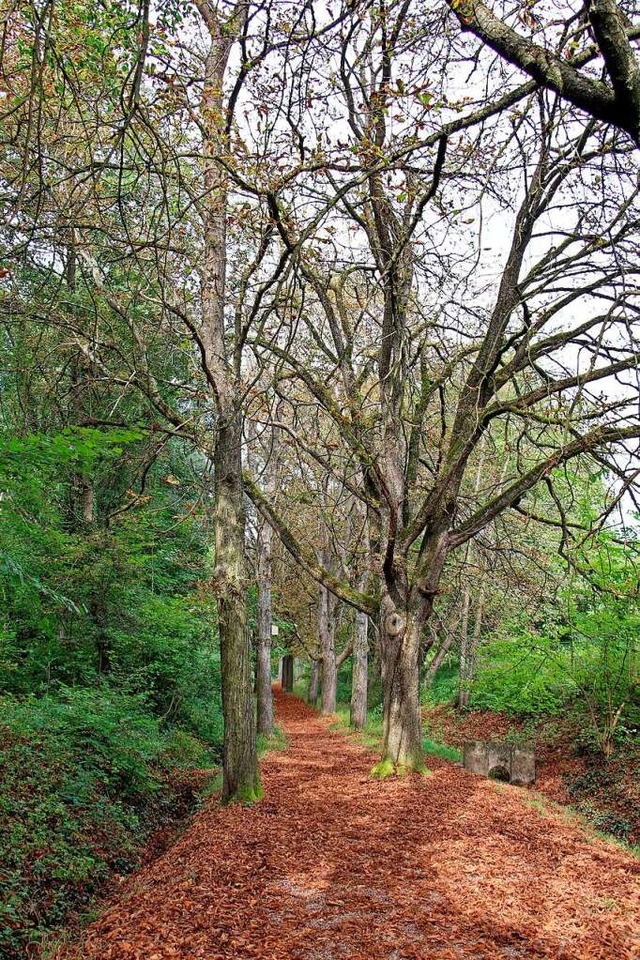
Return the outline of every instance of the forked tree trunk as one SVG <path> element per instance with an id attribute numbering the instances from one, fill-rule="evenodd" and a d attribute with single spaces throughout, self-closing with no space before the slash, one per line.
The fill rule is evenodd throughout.
<path id="1" fill-rule="evenodd" d="M 381 762 L 373 771 L 382 777 L 392 773 L 424 769 L 422 746 L 422 727 L 419 682 L 422 633 L 432 608 L 430 602 L 421 595 L 413 596 L 396 583 L 384 590 L 381 602 L 380 631 L 380 643 L 382 670 L 383 712 L 383 752 Z"/>
<path id="2" fill-rule="evenodd" d="M 352 668 L 352 689 L 350 711 L 350 724 L 353 728 L 358 730 L 362 729 L 366 721 L 368 697 L 368 615 L 358 610 L 355 616 Z"/>
<path id="3" fill-rule="evenodd" d="M 219 422 L 214 462 L 215 504 L 215 539 L 218 611 L 221 657 L 222 696 L 224 719 L 223 800 L 253 801 L 261 795 L 255 736 L 255 717 L 252 686 L 251 651 L 247 612 L 246 592 L 247 576 L 245 548 L 245 517 L 241 468 L 241 417 L 236 413 L 229 422 Z"/>
<path id="4" fill-rule="evenodd" d="M 384 734 L 382 761 L 376 771 L 381 776 L 395 771 L 423 769 L 421 708 L 419 690 L 419 680 L 423 632 L 433 611 L 433 601 L 438 592 L 443 569 L 448 554 L 447 517 L 433 517 L 429 538 L 423 537 L 419 553 L 421 572 L 410 587 L 407 581 L 407 555 L 397 557 L 393 568 L 386 570 L 381 601 L 381 640 Z"/>
<path id="5" fill-rule="evenodd" d="M 273 708 L 271 684 L 272 605 L 271 600 L 271 542 L 272 530 L 263 520 L 259 525 L 257 548 L 258 610 L 258 631 L 256 657 L 257 731 L 261 734 L 269 736 L 273 733 Z"/>

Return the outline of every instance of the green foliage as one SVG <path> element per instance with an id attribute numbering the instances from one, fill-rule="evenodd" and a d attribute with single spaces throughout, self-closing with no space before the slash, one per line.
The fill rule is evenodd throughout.
<path id="1" fill-rule="evenodd" d="M 504 625 L 500 634 L 482 648 L 471 693 L 471 706 L 533 717 L 575 711 L 582 726 L 584 743 L 609 758 L 618 743 L 634 739 L 640 726 L 640 685 L 638 655 L 638 637 L 640 633 L 640 610 L 634 590 L 637 584 L 637 547 L 633 538 L 621 543 L 606 532 L 591 542 L 589 556 L 579 555 L 575 561 L 585 574 L 572 574 L 555 598 L 540 608 L 535 618 L 524 617 Z"/>
<path id="2" fill-rule="evenodd" d="M 19 444 L 6 442 L 9 449 L 28 454 L 3 473 L 7 495 L 0 507 L 0 528 L 5 551 L 3 593 L 0 605 L 0 688 L 18 695 L 50 692 L 59 685 L 91 684 L 108 675 L 111 685 L 134 694 L 144 694 L 151 710 L 172 722 L 181 722 L 213 745 L 221 742 L 219 663 L 211 601 L 198 593 L 197 584 L 206 575 L 210 558 L 202 530 L 195 520 L 175 516 L 175 494 L 156 483 L 155 497 L 146 497 L 139 509 L 124 512 L 111 526 L 70 527 L 64 508 L 72 478 L 64 470 L 95 470 L 92 479 L 103 503 L 107 494 L 100 485 L 99 471 L 106 470 L 112 482 L 126 443 L 128 457 L 140 438 L 139 430 L 104 435 L 96 431 L 66 431 L 52 443 L 31 437 Z M 179 467 L 171 462 L 172 477 Z"/>
<path id="3" fill-rule="evenodd" d="M 352 671 L 351 658 L 348 658 L 341 666 L 338 671 L 337 684 L 337 702 L 342 703 L 350 703 L 351 699 Z"/>
<path id="4" fill-rule="evenodd" d="M 428 688 L 422 688 L 422 701 L 425 706 L 435 706 L 440 704 L 451 703 L 457 696 L 459 680 L 459 673 L 457 664 L 454 666 L 441 666 Z"/>
<path id="5" fill-rule="evenodd" d="M 368 707 L 370 712 L 379 719 L 382 719 L 383 703 L 383 694 L 380 673 L 376 669 L 371 677 L 371 670 L 369 674 L 368 693 Z"/>
<path id="6" fill-rule="evenodd" d="M 454 747 L 425 738 L 423 741 L 423 750 L 426 754 L 436 756 L 450 761 L 459 762 L 462 760 L 462 751 Z"/>
<path id="7" fill-rule="evenodd" d="M 472 691 L 471 704 L 474 708 L 486 709 L 512 714 L 535 716 L 557 713 L 576 690 L 568 674 L 568 653 L 562 646 L 550 638 L 523 630 L 516 635 L 487 644 L 482 650 L 478 672 Z"/>
<path id="8" fill-rule="evenodd" d="M 113 871 L 124 872 L 134 864 L 143 841 L 179 800 L 182 786 L 172 773 L 175 765 L 204 766 L 212 761 L 200 743 L 180 731 L 163 731 L 159 720 L 151 716 L 143 698 L 117 693 L 108 688 L 59 690 L 56 696 L 18 700 L 7 695 L 0 699 L 0 742 L 0 872 L 2 892 L 0 907 L 0 956 L 22 957 L 28 943 L 36 941 L 42 932 L 63 921 L 69 910 L 82 908 Z"/>
<path id="9" fill-rule="evenodd" d="M 148 834 L 194 798 L 190 771 L 211 767 L 221 755 L 222 729 L 219 656 L 211 598 L 203 587 L 212 562 L 204 522 L 191 507 L 198 494 L 192 487 L 189 458 L 177 442 L 165 447 L 160 458 L 149 452 L 149 437 L 138 429 L 105 432 L 85 429 L 0 438 L 0 717 L 0 888 L 0 955 L 18 959 L 43 933 L 62 923 L 70 911 L 83 909 L 111 873 L 131 869 Z M 91 484 L 96 507 L 90 523 L 82 517 L 80 484 Z M 141 464 L 145 464 L 145 494 L 132 491 Z"/>
<path id="10" fill-rule="evenodd" d="M 626 818 L 612 811 L 601 811 L 591 800 L 577 802 L 575 809 L 586 818 L 595 829 L 623 841 L 627 841 L 633 830 L 633 823 Z"/>
<path id="11" fill-rule="evenodd" d="M 284 731 L 276 725 L 271 736 L 266 736 L 260 733 L 257 738 L 257 749 L 260 757 L 269 751 L 276 750 L 274 751 L 287 749 L 288 743 L 288 739 Z"/>

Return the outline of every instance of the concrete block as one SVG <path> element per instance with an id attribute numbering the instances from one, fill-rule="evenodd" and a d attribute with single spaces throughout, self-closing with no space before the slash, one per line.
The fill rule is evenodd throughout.
<path id="1" fill-rule="evenodd" d="M 502 741 L 485 741 L 477 740 L 464 743 L 463 766 L 470 772 L 517 785 L 526 785 L 535 782 L 535 751 L 532 745 L 516 745 Z"/>

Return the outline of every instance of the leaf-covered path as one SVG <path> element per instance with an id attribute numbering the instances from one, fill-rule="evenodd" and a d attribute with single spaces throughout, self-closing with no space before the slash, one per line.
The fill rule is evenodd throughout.
<path id="1" fill-rule="evenodd" d="M 578 825 L 537 809 L 524 791 L 473 777 L 452 764 L 434 761 L 432 776 L 375 782 L 368 774 L 375 758 L 328 725 L 298 699 L 277 692 L 278 719 L 290 739 L 288 750 L 268 755 L 262 766 L 266 798 L 253 808 L 211 806 L 199 813 L 184 836 L 154 863 L 127 881 L 120 901 L 89 929 L 82 951 L 63 955 L 101 960 L 205 960 L 256 958 L 263 960 L 378 960 L 490 960 L 549 958 L 556 960 L 636 960 L 640 955 L 640 862 L 609 844 L 586 837 Z"/>

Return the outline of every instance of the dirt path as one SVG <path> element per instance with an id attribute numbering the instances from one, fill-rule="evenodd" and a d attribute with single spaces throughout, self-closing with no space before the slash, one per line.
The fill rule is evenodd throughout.
<path id="1" fill-rule="evenodd" d="M 339 960 L 475 960 L 552 958 L 556 960 L 637 960 L 640 956 L 640 861 L 606 843 L 585 837 L 579 827 L 533 808 L 526 792 L 473 777 L 453 765 L 434 761 L 432 776 L 375 782 L 367 775 L 375 759 L 341 735 L 297 699 L 277 693 L 278 718 L 291 740 L 287 751 L 271 754 L 262 765 L 266 799 L 253 808 L 211 806 L 198 815 L 188 831 L 168 852 L 125 884 L 121 900 L 90 928 L 84 948 L 70 956 L 103 960 L 245 960 Z"/>

